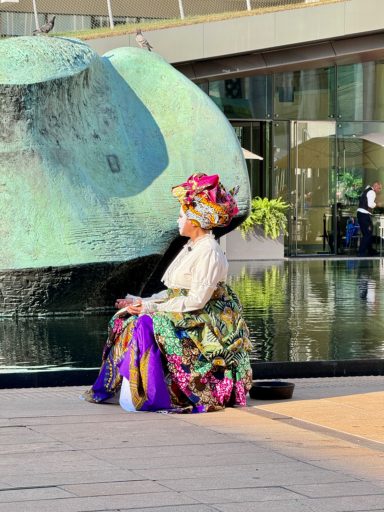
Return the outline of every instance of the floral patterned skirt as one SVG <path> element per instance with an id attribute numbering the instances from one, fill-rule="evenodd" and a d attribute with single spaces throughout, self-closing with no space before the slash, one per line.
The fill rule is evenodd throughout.
<path id="1" fill-rule="evenodd" d="M 252 385 L 252 373 L 249 357 L 251 346 L 248 329 L 242 315 L 241 306 L 237 297 L 228 285 L 220 284 L 210 300 L 202 310 L 185 313 L 175 313 L 157 312 L 150 315 L 135 316 L 123 319 L 115 316 L 111 319 L 108 340 L 104 348 L 102 366 L 96 382 L 84 396 L 88 401 L 102 402 L 112 397 L 119 392 L 123 376 L 128 379 L 133 403 L 136 410 L 147 411 L 163 410 L 173 412 L 207 412 L 221 409 L 226 406 L 246 405 L 246 394 Z M 169 298 L 187 294 L 188 290 L 168 290 Z"/>

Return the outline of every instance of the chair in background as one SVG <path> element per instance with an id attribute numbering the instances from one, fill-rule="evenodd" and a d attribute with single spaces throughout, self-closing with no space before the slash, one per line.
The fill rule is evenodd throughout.
<path id="1" fill-rule="evenodd" d="M 347 221 L 346 227 L 345 244 L 345 249 L 349 254 L 352 250 L 357 251 L 359 243 L 360 235 L 360 227 L 357 221 L 354 217 L 349 217 Z M 384 223 L 383 228 L 384 230 Z"/>

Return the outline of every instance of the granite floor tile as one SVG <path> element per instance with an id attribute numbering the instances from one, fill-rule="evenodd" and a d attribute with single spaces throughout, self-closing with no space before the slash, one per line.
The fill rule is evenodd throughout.
<path id="1" fill-rule="evenodd" d="M 3 480 L 5 484 L 11 487 L 28 487 L 50 485 L 55 485 L 57 486 L 75 484 L 85 484 L 90 483 L 98 485 L 99 483 L 120 482 L 143 480 L 142 476 L 138 475 L 131 471 L 125 470 L 116 471 L 116 467 L 109 469 L 104 468 L 103 471 L 85 469 L 82 471 L 75 471 L 67 472 L 61 471 L 48 473 L 44 472 L 31 474 L 18 474 L 5 476 Z"/>
<path id="2" fill-rule="evenodd" d="M 26 475 L 51 472 L 55 473 L 75 471 L 82 471 L 97 470 L 102 471 L 116 467 L 115 465 L 88 455 L 79 451 L 63 451 L 63 452 L 30 453 L 20 454 L 2 455 L 0 458 L 0 478 L 2 481 L 4 476 L 25 474 Z"/>
<path id="3" fill-rule="evenodd" d="M 210 459 L 212 464 L 221 464 L 231 460 L 232 456 L 239 457 L 243 464 L 247 462 L 260 461 L 279 463 L 289 462 L 292 459 L 277 452 L 260 448 L 256 444 L 248 443 L 218 443 L 205 445 L 200 443 L 196 444 L 186 442 L 182 445 L 173 445 L 170 437 L 167 444 L 162 446 L 137 448 L 127 446 L 123 443 L 120 448 L 91 450 L 86 450 L 86 454 L 95 455 L 104 459 L 117 461 L 121 459 L 125 461 L 132 459 L 150 460 L 162 458 L 165 463 L 168 458 L 175 458 L 185 459 L 188 453 L 188 458 L 203 457 Z"/>
<path id="4" fill-rule="evenodd" d="M 354 482 L 323 483 L 302 485 L 286 485 L 285 487 L 297 493 L 310 498 L 346 496 L 364 496 L 372 494 L 372 495 L 384 493 L 381 487 L 365 482 L 354 481 Z"/>
<path id="5" fill-rule="evenodd" d="M 215 456 L 193 455 L 187 457 L 179 456 L 174 456 L 162 457 L 154 456 L 152 459 L 149 457 L 133 459 L 128 458 L 125 460 L 122 458 L 115 461 L 114 464 L 123 469 L 139 470 L 144 469 L 177 468 L 182 468 L 210 466 L 212 467 L 223 466 L 227 466 L 232 467 L 238 464 L 242 465 L 247 464 L 250 460 L 248 454 L 241 453 L 239 454 L 224 454 Z M 284 463 L 289 459 L 281 457 L 276 454 L 272 454 L 266 458 L 261 456 L 258 460 L 264 461 L 270 463 L 272 462 L 276 464 Z M 106 461 L 114 461 L 107 456 L 105 456 Z M 186 453 L 189 451 L 186 446 Z"/>
<path id="6" fill-rule="evenodd" d="M 139 481 L 124 481 L 118 482 L 98 483 L 63 485 L 59 487 L 73 494 L 80 497 L 103 496 L 123 494 L 138 494 L 158 492 L 169 492 L 170 489 L 158 483 L 148 480 L 143 480 Z"/>
<path id="7" fill-rule="evenodd" d="M 0 503 L 0 512 L 91 512 L 103 510 L 110 511 L 124 509 L 129 510 L 137 508 L 161 507 L 175 505 L 197 504 L 196 500 L 190 497 L 174 492 L 157 493 L 107 496 L 53 499 L 7 503 Z"/>
<path id="8" fill-rule="evenodd" d="M 217 512 L 217 508 L 214 508 L 207 505 L 199 504 L 197 505 L 184 505 L 167 507 L 155 507 L 145 508 L 125 509 L 121 509 L 115 512 L 123 512 L 129 510 L 132 512 Z M 105 511 L 100 511 L 103 512 Z"/>
<path id="9" fill-rule="evenodd" d="M 320 498 L 310 500 L 311 512 L 369 512 L 373 511 L 382 512 L 384 511 L 384 494 L 379 495 L 350 496 L 346 497 Z"/>
<path id="10" fill-rule="evenodd" d="M 218 509 L 207 505 L 199 504 L 197 505 L 186 505 L 166 506 L 143 508 L 138 508 L 130 509 L 122 508 L 117 510 L 111 511 L 107 511 L 110 512 L 122 512 L 130 510 L 132 512 L 217 512 Z M 105 508 L 104 510 L 96 512 L 106 512 Z"/>
<path id="11" fill-rule="evenodd" d="M 187 478 L 174 480 L 166 479 L 161 479 L 157 481 L 172 490 L 179 491 L 216 489 L 243 488 L 259 487 L 264 486 L 283 486 L 288 489 L 303 495 L 307 496 L 305 491 L 306 485 L 296 485 L 289 484 L 289 481 L 302 482 L 309 479 L 309 493 L 321 480 L 319 473 L 297 472 L 293 475 L 282 475 L 276 468 L 276 474 L 264 478 L 260 478 L 257 473 L 242 474 L 238 472 L 236 466 L 232 466 L 232 475 L 229 474 L 223 475 L 219 473 L 215 475 L 207 476 L 200 478 Z M 358 489 L 361 482 L 341 475 L 329 474 L 326 479 L 326 483 L 320 484 L 325 488 L 329 486 L 348 485 L 352 488 L 355 483 Z"/>
<path id="12" fill-rule="evenodd" d="M 43 487 L 41 488 L 13 489 L 5 489 L 0 492 L 0 504 L 8 503 L 8 507 L 12 502 L 20 502 L 58 499 L 63 498 L 68 498 L 73 497 L 72 493 L 64 490 L 57 487 Z"/>
<path id="13" fill-rule="evenodd" d="M 231 488 L 222 490 L 200 490 L 198 493 L 198 499 L 203 503 L 213 504 L 220 503 L 226 503 L 230 502 L 239 503 L 250 501 L 265 501 L 282 500 L 299 499 L 300 497 L 296 493 L 278 486 L 271 487 L 257 487 L 241 489 L 235 489 Z M 193 497 L 192 491 L 186 491 L 182 495 Z"/>
<path id="14" fill-rule="evenodd" d="M 265 502 L 254 502 L 256 501 L 249 502 L 233 503 L 233 502 L 225 504 L 221 503 L 217 503 L 213 504 L 216 511 L 223 512 L 313 512 L 310 500 L 302 500 L 290 499 L 292 500 L 276 501 L 268 501 L 267 506 Z"/>
<path id="15" fill-rule="evenodd" d="M 48 439 L 47 442 L 38 442 L 40 443 L 33 442 L 26 444 L 19 444 L 15 442 L 11 442 L 8 444 L 0 445 L 0 458 L 6 455 L 15 454 L 39 453 L 40 454 L 46 452 L 53 452 L 72 451 L 72 447 L 62 443 L 58 442 L 50 442 Z"/>
<path id="16" fill-rule="evenodd" d="M 251 477 L 255 480 L 264 485 L 278 485 L 310 483 L 317 483 L 355 481 L 353 477 L 340 472 L 318 468 L 312 465 L 303 463 L 299 461 L 290 462 L 277 464 L 273 463 L 266 463 L 243 465 L 234 463 L 231 465 L 227 464 L 223 465 L 203 465 L 196 467 L 170 467 L 154 469 L 140 469 L 135 470 L 135 474 L 140 475 L 145 478 L 164 481 L 165 484 L 167 480 L 190 480 L 206 478 L 233 478 L 235 469 L 236 479 Z M 193 481 L 190 485 L 194 485 Z"/>

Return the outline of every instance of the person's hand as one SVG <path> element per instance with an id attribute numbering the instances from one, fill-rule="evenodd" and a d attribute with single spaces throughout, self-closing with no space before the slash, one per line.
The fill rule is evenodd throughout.
<path id="1" fill-rule="evenodd" d="M 136 303 L 137 299 L 135 298 L 125 298 L 123 299 L 117 299 L 115 303 L 115 307 L 118 309 L 121 309 L 130 305 L 135 301 Z"/>
<path id="2" fill-rule="evenodd" d="M 142 303 L 141 299 L 138 299 L 126 307 L 126 310 L 132 315 L 138 315 L 141 313 L 142 309 Z"/>

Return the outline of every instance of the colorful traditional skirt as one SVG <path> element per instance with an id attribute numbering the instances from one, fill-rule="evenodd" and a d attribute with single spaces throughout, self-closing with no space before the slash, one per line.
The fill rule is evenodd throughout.
<path id="1" fill-rule="evenodd" d="M 158 312 L 146 315 L 123 318 L 115 316 L 110 320 L 108 340 L 104 348 L 102 366 L 97 380 L 84 397 L 91 402 L 104 402 L 120 392 L 123 377 L 129 382 L 130 398 L 136 411 L 207 412 L 221 409 L 226 406 L 246 405 L 246 394 L 252 385 L 252 373 L 249 357 L 251 346 L 248 329 L 243 317 L 239 300 L 229 286 L 221 283 L 203 309 L 185 313 L 174 313 Z M 169 298 L 187 294 L 188 290 L 168 290 Z"/>

